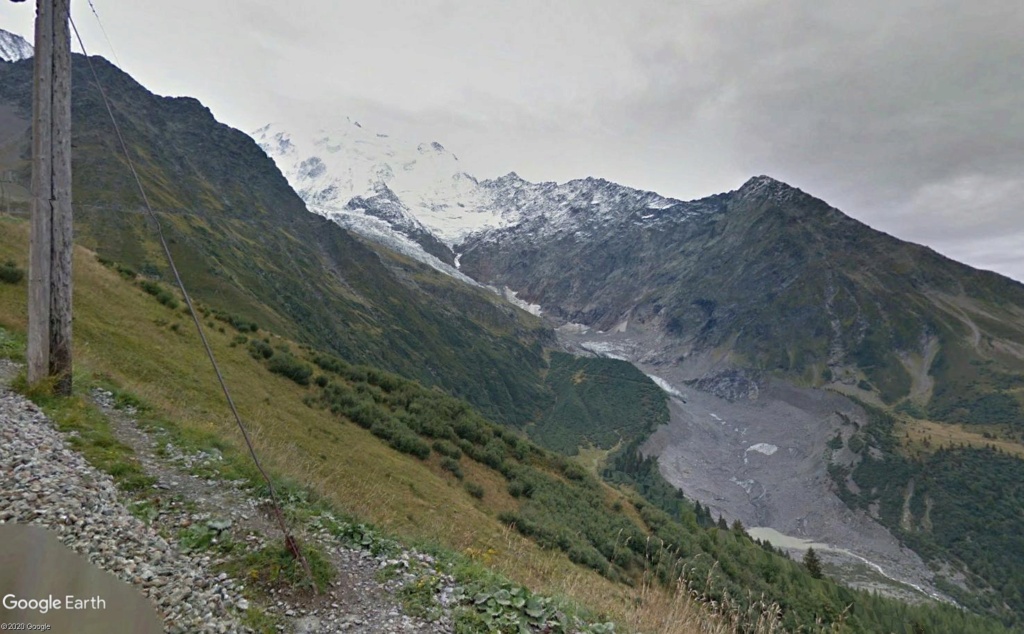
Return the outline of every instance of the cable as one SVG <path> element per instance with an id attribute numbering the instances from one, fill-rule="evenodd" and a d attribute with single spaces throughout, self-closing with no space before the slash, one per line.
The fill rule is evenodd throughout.
<path id="1" fill-rule="evenodd" d="M 111 41 L 105 29 L 92 0 L 88 0 L 89 7 L 94 15 L 114 59 L 119 68 L 124 68 L 119 59 Z M 84 48 L 83 53 L 84 55 Z"/>
<path id="2" fill-rule="evenodd" d="M 96 86 L 102 98 L 128 166 L 137 185 L 148 214 L 154 225 L 160 242 L 179 289 L 182 293 L 204 348 L 213 368 L 229 407 L 242 434 L 252 459 L 267 485 L 279 525 L 284 535 L 286 548 L 294 557 L 300 561 L 311 583 L 315 595 L 318 591 L 311 569 L 298 544 L 288 530 L 281 507 L 271 480 L 261 465 L 248 433 L 233 400 L 202 327 L 201 322 L 178 271 L 163 232 L 162 227 L 152 207 L 133 162 L 109 101 L 90 57 L 86 53 L 85 58 Z M 82 51 L 85 52 L 86 48 L 73 19 L 69 15 L 69 20 Z"/>

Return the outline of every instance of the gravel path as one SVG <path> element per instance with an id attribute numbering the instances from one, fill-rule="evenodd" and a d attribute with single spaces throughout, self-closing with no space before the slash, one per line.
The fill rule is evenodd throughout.
<path id="1" fill-rule="evenodd" d="M 183 554 L 133 515 L 118 501 L 118 493 L 111 478 L 89 466 L 83 457 L 66 446 L 62 437 L 35 406 L 23 398 L 7 391 L 0 391 L 0 521 L 41 525 L 56 533 L 62 542 L 101 568 L 138 587 L 159 608 L 168 632 L 245 632 L 231 609 L 243 598 L 230 584 L 219 582 L 202 557 Z"/>
<path id="2" fill-rule="evenodd" d="M 16 367 L 0 359 L 0 523 L 15 522 L 41 525 L 56 533 L 62 541 L 101 568 L 136 586 L 156 605 L 168 633 L 252 632 L 239 621 L 251 602 L 243 595 L 244 585 L 215 569 L 221 561 L 214 553 L 188 551 L 160 535 L 155 527 L 164 527 L 164 535 L 176 535 L 179 529 L 199 523 L 230 521 L 226 533 L 252 551 L 280 536 L 262 510 L 264 504 L 234 483 L 200 479 L 191 473 L 197 462 L 219 459 L 209 454 L 186 455 L 137 426 L 130 410 L 114 410 L 112 395 L 98 390 L 92 396 L 111 420 L 117 438 L 132 447 L 165 502 L 149 525 L 133 515 L 126 507 L 133 501 L 115 486 L 110 476 L 91 467 L 82 456 L 66 446 L 64 437 L 33 403 L 1 387 Z M 319 595 L 283 592 L 259 598 L 260 607 L 279 620 L 278 631 L 306 634 L 350 633 L 387 634 L 402 632 L 451 633 L 450 611 L 444 609 L 438 621 L 430 622 L 404 615 L 394 593 L 401 585 L 420 576 L 437 575 L 432 557 L 409 550 L 387 557 L 345 547 L 323 529 L 296 527 L 301 541 L 316 541 L 337 569 L 336 579 L 329 591 Z M 454 582 L 441 575 L 441 603 L 450 603 Z M 391 568 L 390 581 L 378 581 L 379 570 Z"/>

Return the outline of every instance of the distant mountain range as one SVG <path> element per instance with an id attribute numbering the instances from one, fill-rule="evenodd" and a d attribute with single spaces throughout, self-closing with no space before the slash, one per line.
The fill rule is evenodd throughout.
<path id="1" fill-rule="evenodd" d="M 576 323 L 599 330 L 617 329 L 660 336 L 658 360 L 692 367 L 691 378 L 736 368 L 783 373 L 813 385 L 828 386 L 880 403 L 919 405 L 941 421 L 970 422 L 950 383 L 964 378 L 946 367 L 991 359 L 1013 371 L 1024 370 L 1024 328 L 1017 313 L 1024 305 L 1024 285 L 998 275 L 974 269 L 872 229 L 798 189 L 762 175 L 731 192 L 688 203 L 594 178 L 558 183 L 530 183 L 513 174 L 482 181 L 463 171 L 457 157 L 437 142 L 403 143 L 349 120 L 339 128 L 298 139 L 279 126 L 264 126 L 253 135 L 312 209 L 370 237 L 419 245 L 417 257 L 499 288 L 507 288 L 560 323 Z M 978 375 L 975 387 L 980 394 L 999 393 Z"/>
<path id="2" fill-rule="evenodd" d="M 381 220 L 391 231 L 392 240 L 412 239 L 427 253 L 454 266 L 459 244 L 473 236 L 545 218 L 545 229 L 554 232 L 572 230 L 578 205 L 587 205 L 588 214 L 609 222 L 621 215 L 625 204 L 653 213 L 682 203 L 653 193 L 630 189 L 597 179 L 584 179 L 560 185 L 553 183 L 529 183 L 513 173 L 494 179 L 479 180 L 463 170 L 456 155 L 437 142 L 405 143 L 389 135 L 370 131 L 349 118 L 344 125 L 300 138 L 272 123 L 252 133 L 262 148 L 272 157 L 311 210 L 372 237 L 381 237 Z M 599 187 L 615 189 L 605 197 L 590 195 Z"/>

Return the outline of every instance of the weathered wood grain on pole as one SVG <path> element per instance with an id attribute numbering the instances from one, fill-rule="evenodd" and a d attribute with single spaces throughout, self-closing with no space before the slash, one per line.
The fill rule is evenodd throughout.
<path id="1" fill-rule="evenodd" d="M 35 30 L 33 97 L 32 188 L 32 207 L 30 237 L 28 308 L 27 377 L 31 385 L 47 377 L 49 372 L 51 259 L 52 255 L 51 222 L 52 175 L 51 132 L 53 56 L 53 8 L 50 0 L 37 0 L 37 13 Z"/>
<path id="2" fill-rule="evenodd" d="M 71 159 L 71 52 L 69 22 L 70 0 L 55 0 L 53 23 L 53 81 L 52 104 L 52 180 L 53 196 L 51 230 L 52 240 L 50 316 L 49 373 L 57 378 L 56 393 L 70 395 L 72 386 L 72 271 L 73 235 Z"/>
<path id="3" fill-rule="evenodd" d="M 37 11 L 34 58 L 32 214 L 29 267 L 28 381 L 32 385 L 51 375 L 56 378 L 56 392 L 70 395 L 72 384 L 71 324 L 72 274 L 71 143 L 70 0 L 37 0 Z"/>

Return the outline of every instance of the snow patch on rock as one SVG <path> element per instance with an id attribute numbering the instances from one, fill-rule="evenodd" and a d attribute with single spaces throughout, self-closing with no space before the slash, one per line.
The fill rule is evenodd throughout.
<path id="1" fill-rule="evenodd" d="M 7 62 L 16 62 L 33 57 L 34 51 L 33 46 L 26 40 L 22 37 L 4 30 L 0 29 L 0 60 Z"/>
<path id="2" fill-rule="evenodd" d="M 753 451 L 761 453 L 767 456 L 771 456 L 780 449 L 775 445 L 767 443 L 757 443 L 747 448 L 745 452 L 749 452 Z"/>
<path id="3" fill-rule="evenodd" d="M 504 287 L 502 295 L 506 300 L 518 307 L 536 316 L 541 316 L 542 310 L 540 305 L 531 304 L 519 298 L 513 290 L 507 287 Z M 458 265 L 458 257 L 456 260 L 456 265 Z"/>
<path id="4" fill-rule="evenodd" d="M 646 376 L 652 380 L 656 385 L 671 396 L 681 399 L 684 398 L 681 392 L 674 388 L 669 382 L 662 378 L 651 374 L 646 374 Z"/>
<path id="5" fill-rule="evenodd" d="M 583 348 L 600 356 L 620 360 L 628 360 L 622 353 L 621 349 L 613 343 L 598 341 L 590 341 L 588 342 L 583 342 L 579 345 Z"/>

